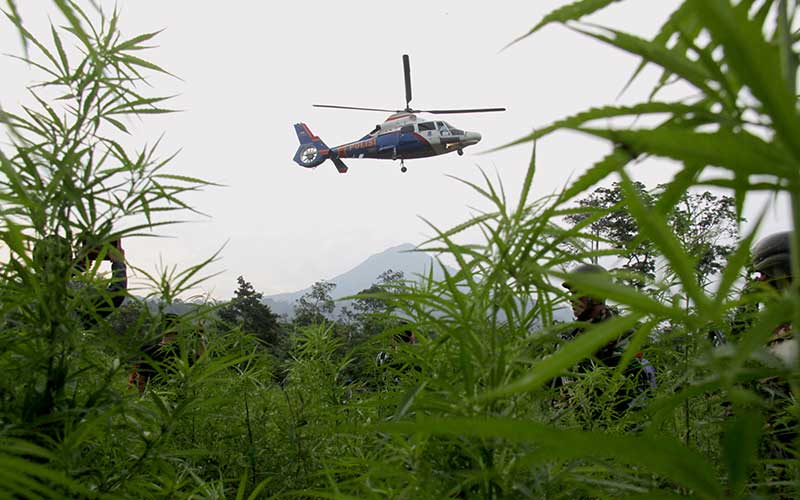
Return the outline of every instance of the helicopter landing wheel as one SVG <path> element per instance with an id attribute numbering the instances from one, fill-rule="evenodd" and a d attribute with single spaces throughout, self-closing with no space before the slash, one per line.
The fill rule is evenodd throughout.
<path id="1" fill-rule="evenodd" d="M 401 169 L 400 169 L 402 173 L 405 173 L 407 171 L 407 167 L 403 166 L 401 166 Z"/>
<path id="2" fill-rule="evenodd" d="M 463 156 L 463 153 L 464 155 L 463 149 L 457 149 L 459 150 L 457 152 L 459 156 Z"/>

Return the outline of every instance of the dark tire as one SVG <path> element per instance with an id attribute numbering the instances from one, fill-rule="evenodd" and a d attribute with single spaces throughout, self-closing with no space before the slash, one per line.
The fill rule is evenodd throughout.
<path id="1" fill-rule="evenodd" d="M 463 156 L 464 153 L 462 149 L 458 149 L 457 153 L 458 153 L 459 156 Z"/>
<path id="2" fill-rule="evenodd" d="M 407 171 L 407 167 L 403 166 L 401 168 L 401 172 L 404 173 Z"/>

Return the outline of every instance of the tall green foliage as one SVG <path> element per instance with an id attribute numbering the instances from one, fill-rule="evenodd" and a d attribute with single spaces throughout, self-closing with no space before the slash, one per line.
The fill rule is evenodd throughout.
<path id="1" fill-rule="evenodd" d="M 11 2 L 7 13 L 31 52 L 23 57 L 50 75 L 46 87 L 63 89 L 63 110 L 40 95 L 37 108 L 2 115 L 14 142 L 13 154 L 2 158 L 2 240 L 11 255 L 3 269 L 2 308 L 6 319 L 0 337 L 0 367 L 5 375 L 0 396 L 0 492 L 29 497 L 243 498 L 300 496 L 314 498 L 743 498 L 759 494 L 797 496 L 797 453 L 774 435 L 781 425 L 797 428 L 797 367 L 781 364 L 764 352 L 765 342 L 782 323 L 800 324 L 800 293 L 778 294 L 757 286 L 745 296 L 739 293 L 755 229 L 733 248 L 714 288 L 697 277 L 706 257 L 688 236 L 693 214 L 680 209 L 687 192 L 712 186 L 730 189 L 738 213 L 752 191 L 768 189 L 791 196 L 795 227 L 800 219 L 800 124 L 796 104 L 796 3 L 783 0 L 684 0 L 652 41 L 579 21 L 617 1 L 580 0 L 549 13 L 527 36 L 555 23 L 625 51 L 664 72 L 647 103 L 591 109 L 545 126 L 511 144 L 535 143 L 519 199 L 509 200 L 500 181 L 469 185 L 495 208 L 453 228 L 440 230 L 420 249 L 446 255 L 456 268 L 442 266 L 442 280 L 398 281 L 364 295 L 384 356 L 381 361 L 362 358 L 355 379 L 346 380 L 358 352 L 347 350 L 341 326 L 324 318 L 332 308 L 328 287 L 320 283 L 306 298 L 306 325 L 296 329 L 285 376 L 275 382 L 269 359 L 250 337 L 207 329 L 208 351 L 195 364 L 185 355 L 158 367 L 163 376 L 140 397 L 124 388 L 125 346 L 112 340 L 121 323 L 127 334 L 155 333 L 144 309 L 127 311 L 115 329 L 98 314 L 89 322 L 74 313 L 94 306 L 70 284 L 81 280 L 90 289 L 100 278 L 97 266 L 76 274 L 73 257 L 41 261 L 30 257 L 34 241 L 46 240 L 50 255 L 66 255 L 60 244 L 88 238 L 101 253 L 113 251 L 110 242 L 170 221 L 155 217 L 185 207 L 178 197 L 202 182 L 165 173 L 152 148 L 130 155 L 112 137 L 126 128 L 119 115 L 162 111 L 163 98 L 139 96 L 133 82 L 158 67 L 131 54 L 153 35 L 125 39 L 118 36 L 116 16 L 96 22 L 70 2 L 56 0 L 69 28 L 53 30 L 52 49 L 26 30 Z M 620 253 L 597 236 L 597 224 L 620 208 L 617 202 L 588 211 L 575 202 L 613 175 L 618 176 L 619 198 L 640 235 L 667 264 L 672 273 L 651 282 L 657 294 L 589 275 L 572 276 L 569 283 L 593 297 L 607 297 L 621 308 L 621 316 L 592 326 L 567 323 L 567 299 L 559 282 L 573 265 Z M 563 128 L 607 140 L 612 151 L 560 193 L 535 201 L 529 197 L 537 171 L 535 142 Z M 659 387 L 634 410 L 616 414 L 610 399 L 625 382 L 624 367 L 640 350 L 657 368 Z M 650 155 L 680 162 L 678 175 L 652 200 L 631 179 L 630 168 L 646 168 L 634 160 Z M 576 371 L 597 349 L 622 335 L 628 339 L 619 367 Z M 168 301 L 199 278 L 200 266 L 153 278 Z M 756 310 L 729 344 L 715 349 L 705 340 L 709 328 L 731 330 L 731 317 L 741 308 Z M 680 101 L 657 100 L 663 86 L 677 79 L 694 91 Z M 656 126 L 611 127 L 605 118 L 647 115 L 660 122 Z M 567 391 L 576 404 L 562 404 L 550 381 L 567 373 L 575 380 Z M 764 379 L 788 383 L 789 392 L 766 394 Z M 466 230 L 479 230 L 484 241 L 466 246 L 458 241 Z M 568 343 L 560 342 L 560 334 L 580 326 L 587 331 Z M 66 35 L 82 49 L 76 57 L 60 37 Z"/>
<path id="2" fill-rule="evenodd" d="M 527 328 L 515 328 L 513 310 L 502 324 L 508 333 L 481 324 L 459 325 L 458 333 L 443 333 L 461 364 L 455 372 L 471 383 L 458 396 L 451 391 L 441 399 L 453 402 L 448 415 L 426 409 L 408 423 L 385 425 L 385 429 L 417 435 L 442 435 L 490 446 L 492 457 L 515 442 L 526 442 L 532 450 L 516 454 L 517 463 L 594 463 L 592 459 L 605 458 L 600 474 L 570 474 L 569 483 L 588 495 L 619 495 L 625 490 L 651 495 L 658 489 L 703 498 L 738 497 L 757 490 L 791 495 L 797 480 L 796 456 L 792 452 L 780 460 L 758 453 L 762 407 L 768 412 L 767 428 L 775 428 L 779 419 L 796 427 L 797 406 L 790 394 L 766 400 L 760 380 L 771 375 L 795 387 L 797 367 L 762 361 L 764 346 L 774 330 L 783 323 L 800 324 L 800 296 L 796 280 L 790 293 L 740 299 L 734 287 L 745 269 L 753 234 L 746 236 L 731 254 L 717 290 L 709 296 L 697 274 L 703 255 L 683 242 L 670 225 L 670 216 L 683 195 L 693 186 L 716 186 L 732 189 L 739 212 L 749 193 L 765 188 L 791 196 L 796 238 L 800 211 L 800 148 L 795 77 L 797 58 L 793 25 L 798 9 L 794 2 L 768 1 L 686 0 L 652 40 L 578 21 L 584 16 L 612 4 L 608 1 L 583 0 L 551 12 L 528 35 L 553 22 L 639 57 L 644 65 L 660 67 L 664 73 L 649 101 L 630 106 L 596 108 L 545 126 L 509 145 L 536 141 L 558 130 L 573 130 L 608 141 L 613 150 L 537 214 L 522 199 L 516 211 L 507 215 L 502 202 L 498 211 L 470 222 L 483 227 L 492 222 L 505 229 L 484 231 L 489 246 L 478 248 L 449 245 L 452 232 L 443 232 L 437 250 L 451 252 L 464 272 L 450 280 L 453 299 L 429 305 L 444 310 L 431 323 L 446 321 L 453 310 L 480 322 L 504 304 L 504 286 L 535 281 L 539 295 L 550 291 L 549 276 L 562 276 L 556 269 L 568 260 L 589 260 L 592 252 L 560 259 L 529 246 L 520 256 L 514 243 L 543 220 L 564 211 L 577 196 L 612 174 L 618 175 L 627 207 L 642 236 L 652 242 L 674 272 L 674 278 L 660 286 L 672 300 L 663 304 L 638 291 L 590 276 L 572 278 L 585 292 L 610 298 L 630 313 L 598 326 L 549 357 L 497 347 L 522 344 L 512 339 L 540 337 Z M 693 350 L 685 350 L 684 376 L 666 378 L 670 389 L 649 402 L 647 410 L 631 419 L 647 424 L 641 436 L 617 436 L 614 428 L 597 436 L 541 424 L 541 418 L 519 411 L 523 401 L 542 398 L 546 382 L 639 322 L 633 345 L 638 345 L 664 321 L 672 325 L 671 335 L 694 344 Z M 707 359 L 703 331 L 710 324 L 724 324 L 742 300 L 767 302 L 737 343 Z M 627 169 L 643 156 L 665 157 L 681 163 L 681 169 L 653 206 L 638 190 Z M 718 402 L 730 399 L 734 415 L 716 431 L 723 435 L 722 446 L 697 441 L 691 409 L 700 398 Z M 486 460 L 471 462 L 482 478 L 474 491 L 484 497 L 506 496 L 523 485 L 489 483 L 523 475 Z M 665 83 L 681 80 L 694 89 L 690 97 L 674 102 L 656 100 Z M 608 212 L 601 211 L 554 238 L 595 240 L 589 229 Z M 653 115 L 658 125 L 627 128 L 597 124 L 604 118 Z M 645 484 L 625 474 L 630 463 L 639 474 L 648 471 L 667 482 Z M 663 337 L 655 358 L 670 360 Z M 532 233 L 548 252 L 555 248 L 543 235 Z M 666 423 L 677 414 L 686 417 L 672 428 Z M 453 410 L 474 414 L 466 419 L 454 419 Z M 480 308 L 474 305 L 481 295 L 491 300 Z M 486 255 L 502 257 L 484 267 Z M 477 190 L 493 197 L 491 186 Z M 506 221 L 523 221 L 517 230 Z M 722 174 L 705 175 L 710 166 Z M 662 373 L 674 372 L 673 366 L 664 366 Z M 793 252 L 795 271 L 800 252 Z M 527 192 L 533 165 L 522 193 Z M 493 282 L 501 288 L 481 289 Z"/>
<path id="3" fill-rule="evenodd" d="M 147 75 L 166 71 L 139 56 L 156 33 L 124 38 L 119 30 L 117 12 L 108 17 L 95 10 L 85 12 L 72 2 L 54 1 L 64 18 L 64 28 L 52 24 L 47 42 L 27 29 L 13 2 L 8 2 L 7 21 L 20 33 L 24 55 L 17 57 L 45 79 L 29 88 L 30 102 L 18 111 L 4 109 L 0 115 L 10 145 L 0 157 L 0 236 L 5 254 L 2 271 L 2 334 L 0 338 L 0 368 L 3 373 L 0 391 L 0 455 L 4 462 L 0 485 L 3 494 L 42 498 L 103 496 L 115 491 L 153 490 L 142 482 L 177 420 L 185 418 L 199 382 L 184 377 L 177 399 L 167 404 L 155 394 L 151 405 L 132 400 L 123 383 L 135 353 L 108 320 L 111 289 L 101 267 L 104 256 L 124 257 L 114 242 L 141 235 L 150 237 L 157 228 L 176 222 L 173 214 L 190 208 L 181 199 L 184 194 L 202 187 L 205 181 L 168 173 L 169 158 L 159 158 L 155 144 L 134 152 L 121 144 L 131 118 L 170 111 L 164 107 L 167 97 L 141 93 Z M 152 279 L 153 294 L 169 301 L 198 283 L 202 265 L 158 277 L 139 270 L 139 274 Z M 147 329 L 146 310 L 140 309 L 126 325 L 125 337 L 137 335 L 139 340 L 158 333 Z M 185 364 L 181 373 L 194 373 Z M 107 446 L 110 453 L 98 453 Z"/>

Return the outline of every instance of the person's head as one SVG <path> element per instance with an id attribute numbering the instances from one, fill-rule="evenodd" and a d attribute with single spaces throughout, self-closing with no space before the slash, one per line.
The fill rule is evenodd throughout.
<path id="1" fill-rule="evenodd" d="M 608 271 L 602 266 L 595 264 L 580 264 L 569 272 L 569 276 L 562 285 L 565 288 L 570 291 L 573 314 L 578 321 L 588 321 L 599 316 L 605 308 L 605 298 L 588 295 L 580 292 L 577 285 L 573 283 L 571 277 L 582 275 L 592 275 L 600 277 L 604 279 L 610 279 Z"/>
<path id="2" fill-rule="evenodd" d="M 792 281 L 791 262 L 791 233 L 787 231 L 771 234 L 761 239 L 753 246 L 751 254 L 753 269 L 757 274 L 756 280 L 767 284 L 779 290 L 787 288 Z"/>

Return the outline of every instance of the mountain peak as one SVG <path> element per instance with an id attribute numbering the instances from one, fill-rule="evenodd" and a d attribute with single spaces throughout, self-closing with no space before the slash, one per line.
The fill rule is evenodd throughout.
<path id="1" fill-rule="evenodd" d="M 412 280 L 429 272 L 432 266 L 435 276 L 441 275 L 438 265 L 433 258 L 423 252 L 412 252 L 418 247 L 409 243 L 404 243 L 371 255 L 360 264 L 348 271 L 326 281 L 335 283 L 336 287 L 331 294 L 334 299 L 354 295 L 372 286 L 383 272 L 390 270 L 403 273 L 406 279 Z M 293 309 L 294 302 L 311 289 L 309 287 L 295 292 L 266 296 L 265 300 L 276 313 L 287 313 L 289 308 Z"/>

